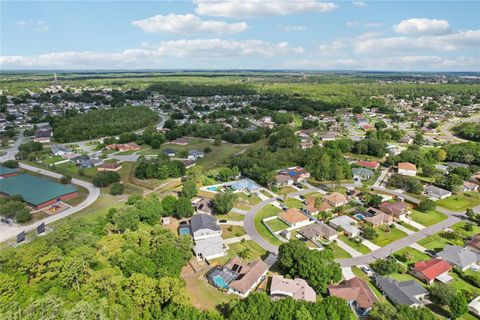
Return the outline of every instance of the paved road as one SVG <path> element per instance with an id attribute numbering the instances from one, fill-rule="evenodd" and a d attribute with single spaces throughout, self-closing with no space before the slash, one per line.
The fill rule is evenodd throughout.
<path id="1" fill-rule="evenodd" d="M 447 219 L 441 222 L 421 230 L 381 248 L 364 255 L 347 259 L 337 259 L 342 267 L 351 267 L 370 263 L 379 258 L 384 258 L 397 251 L 405 247 L 412 245 L 421 240 L 429 236 L 439 232 L 451 226 L 456 223 L 466 219 L 465 212 L 454 212 L 438 206 L 436 210 L 447 215 Z M 248 211 L 245 216 L 244 225 L 245 230 L 250 237 L 262 247 L 271 252 L 278 253 L 278 247 L 271 244 L 262 237 L 255 228 L 254 223 L 254 217 L 263 207 L 276 201 L 276 198 L 271 198 L 261 202 Z M 417 204 L 421 201 L 409 195 L 403 193 L 377 186 L 372 186 L 371 189 L 392 195 L 402 197 L 407 201 Z M 310 188 L 291 193 L 287 196 L 292 197 L 312 192 L 319 192 L 319 188 Z M 479 209 L 479 206 L 474 209 Z"/>
<path id="2" fill-rule="evenodd" d="M 77 206 L 68 209 L 64 211 L 45 218 L 28 225 L 19 225 L 13 226 L 0 223 L 0 242 L 2 242 L 16 237 L 16 235 L 23 231 L 28 232 L 33 230 L 42 223 L 48 224 L 64 218 L 73 214 L 89 206 L 94 202 L 95 202 L 100 195 L 100 189 L 88 182 L 76 179 L 72 179 L 72 184 L 81 186 L 87 189 L 89 193 L 86 199 Z M 25 164 L 20 163 L 20 168 L 39 173 L 46 176 L 59 179 L 62 175 L 49 171 Z"/>
<path id="3" fill-rule="evenodd" d="M 446 136 L 450 138 L 452 141 L 463 142 L 468 142 L 468 140 L 463 139 L 453 135 L 450 129 L 460 123 L 465 122 L 480 122 L 480 115 L 478 114 L 476 115 L 471 116 L 473 117 L 465 118 L 459 118 L 451 119 L 440 127 L 440 131 Z"/>
<path id="4" fill-rule="evenodd" d="M 11 147 L 1 151 L 5 151 L 7 153 L 6 154 L 0 157 L 0 162 L 5 162 L 3 161 L 11 160 L 15 158 L 15 154 L 18 153 L 18 149 L 19 145 L 23 143 L 24 138 L 23 134 L 23 130 L 22 129 L 17 139 Z"/>

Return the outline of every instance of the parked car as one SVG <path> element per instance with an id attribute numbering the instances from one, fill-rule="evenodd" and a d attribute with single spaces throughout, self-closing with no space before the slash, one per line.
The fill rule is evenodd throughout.
<path id="1" fill-rule="evenodd" d="M 361 268 L 361 269 L 368 277 L 372 277 L 374 274 L 373 270 L 368 266 L 367 265 L 363 265 L 359 267 Z"/>
<path id="2" fill-rule="evenodd" d="M 219 220 L 220 225 L 221 224 L 224 223 L 227 223 L 227 221 L 228 220 L 223 219 Z"/>

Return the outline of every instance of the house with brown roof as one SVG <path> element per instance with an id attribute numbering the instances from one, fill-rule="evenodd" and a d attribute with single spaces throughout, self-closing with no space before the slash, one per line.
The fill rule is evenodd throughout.
<path id="1" fill-rule="evenodd" d="M 134 142 L 128 142 L 130 143 L 121 144 L 117 144 L 116 146 L 118 151 L 124 152 L 127 151 L 137 151 L 141 149 L 141 147 L 137 144 Z"/>
<path id="2" fill-rule="evenodd" d="M 344 205 L 348 203 L 348 198 L 344 195 L 337 192 L 334 192 L 330 194 L 324 196 L 324 200 L 328 202 L 328 204 L 329 204 L 334 207 L 338 207 Z"/>
<path id="3" fill-rule="evenodd" d="M 463 192 L 471 192 L 478 191 L 479 185 L 468 181 L 464 181 L 463 184 Z"/>
<path id="4" fill-rule="evenodd" d="M 438 258 L 434 258 L 428 261 L 418 261 L 414 266 L 411 271 L 412 275 L 425 282 L 428 284 L 432 284 L 436 280 L 437 280 L 443 283 L 446 283 L 452 280 L 452 277 L 447 274 L 451 271 L 453 267 L 446 261 Z"/>
<path id="5" fill-rule="evenodd" d="M 323 238 L 328 241 L 336 240 L 338 233 L 335 229 L 320 221 L 316 223 L 310 225 L 298 231 L 299 235 L 300 234 L 309 240 L 314 241 L 318 241 Z"/>
<path id="6" fill-rule="evenodd" d="M 305 225 L 309 223 L 309 218 L 297 208 L 290 208 L 283 212 L 279 215 L 279 219 L 286 223 L 287 224 L 291 227 L 300 227 Z"/>
<path id="7" fill-rule="evenodd" d="M 170 142 L 171 144 L 180 145 L 188 145 L 188 140 L 185 138 L 180 138 L 176 139 Z"/>
<path id="8" fill-rule="evenodd" d="M 375 161 L 367 161 L 359 160 L 361 161 L 357 161 L 356 163 L 358 166 L 366 168 L 375 170 L 379 167 L 380 163 Z"/>
<path id="9" fill-rule="evenodd" d="M 369 224 L 373 227 L 377 227 L 385 224 L 389 225 L 393 223 L 394 221 L 393 217 L 392 216 L 381 211 L 377 209 L 371 207 L 366 210 L 368 214 L 374 214 L 370 216 L 366 216 L 364 219 L 365 222 Z"/>
<path id="10" fill-rule="evenodd" d="M 121 163 L 113 163 L 105 162 L 98 166 L 97 169 L 99 171 L 118 171 L 123 168 Z"/>
<path id="11" fill-rule="evenodd" d="M 396 219 L 398 219 L 405 218 L 409 213 L 408 206 L 405 202 L 401 201 L 399 201 L 392 203 L 388 202 L 384 202 L 382 203 L 378 206 L 380 210 L 381 211 L 392 216 Z"/>
<path id="12" fill-rule="evenodd" d="M 242 297 L 246 297 L 252 291 L 265 279 L 266 274 L 268 270 L 268 267 L 266 263 L 260 260 L 256 260 L 248 264 L 243 263 L 241 259 L 237 256 L 228 261 L 224 268 L 229 269 L 239 274 L 235 279 L 228 284 L 229 289 L 228 290 L 229 293 L 234 293 Z"/>
<path id="13" fill-rule="evenodd" d="M 374 303 L 378 302 L 378 299 L 365 281 L 357 277 L 353 278 L 345 281 L 338 285 L 329 285 L 328 290 L 330 295 L 346 300 L 355 311 L 361 316 L 366 316 L 373 306 Z"/>
<path id="14" fill-rule="evenodd" d="M 402 163 L 398 163 L 397 168 L 398 166 L 398 173 L 402 175 L 411 176 L 416 176 L 417 171 L 416 166 L 417 165 L 407 162 L 400 162 Z"/>
<path id="15" fill-rule="evenodd" d="M 472 237 L 472 239 L 465 245 L 468 247 L 473 251 L 478 254 L 480 254 L 480 233 Z"/>
<path id="16" fill-rule="evenodd" d="M 293 279 L 287 279 L 282 276 L 278 275 L 274 275 L 271 280 L 270 289 L 270 295 L 273 297 L 291 297 L 296 300 L 301 300 L 311 302 L 316 302 L 316 294 L 313 288 L 311 288 L 305 280 L 299 278 Z"/>

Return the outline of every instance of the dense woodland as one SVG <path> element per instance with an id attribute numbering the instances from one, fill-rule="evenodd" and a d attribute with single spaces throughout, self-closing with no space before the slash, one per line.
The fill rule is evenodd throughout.
<path id="1" fill-rule="evenodd" d="M 480 142 L 480 123 L 463 123 L 453 128 L 453 131 L 460 137 L 469 140 Z"/>
<path id="2" fill-rule="evenodd" d="M 56 141 L 61 142 L 81 141 L 105 136 L 116 135 L 126 132 L 141 129 L 158 121 L 158 115 L 153 111 L 146 107 L 137 107 L 129 106 L 120 108 L 101 110 L 94 110 L 87 113 L 79 114 L 65 118 L 54 124 L 54 137 Z"/>

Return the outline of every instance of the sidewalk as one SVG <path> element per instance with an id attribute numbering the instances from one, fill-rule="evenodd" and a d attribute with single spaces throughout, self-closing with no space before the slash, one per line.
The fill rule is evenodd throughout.
<path id="1" fill-rule="evenodd" d="M 400 220 L 412 226 L 419 230 L 425 229 L 426 227 L 416 222 L 411 219 L 403 217 Z"/>
<path id="2" fill-rule="evenodd" d="M 224 244 L 231 244 L 240 242 L 244 239 L 247 240 L 251 240 L 251 238 L 248 234 L 240 237 L 236 237 L 227 239 L 224 240 Z"/>
<path id="3" fill-rule="evenodd" d="M 426 248 L 422 246 L 417 243 L 415 243 L 409 246 L 410 247 L 419 251 L 423 253 L 424 253 L 428 250 Z"/>
<path id="4" fill-rule="evenodd" d="M 336 241 L 338 246 L 344 250 L 348 253 L 353 257 L 357 257 L 362 256 L 362 254 L 349 246 L 345 243 L 337 238 Z"/>
<path id="5" fill-rule="evenodd" d="M 376 245 L 370 241 L 366 239 L 363 239 L 362 242 L 362 244 L 369 248 L 372 251 L 382 248 L 377 245 Z"/>
<path id="6" fill-rule="evenodd" d="M 355 277 L 355 275 L 352 270 L 351 267 L 341 267 L 342 273 L 344 280 L 349 280 Z"/>
<path id="7" fill-rule="evenodd" d="M 401 231 L 402 231 L 408 235 L 414 234 L 415 232 L 397 223 L 394 223 L 395 227 Z"/>
<path id="8" fill-rule="evenodd" d="M 219 223 L 222 225 L 229 225 L 242 226 L 243 228 L 244 222 L 242 221 L 238 221 L 228 220 L 224 223 Z"/>

